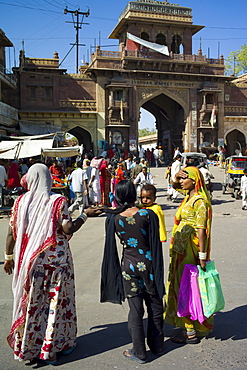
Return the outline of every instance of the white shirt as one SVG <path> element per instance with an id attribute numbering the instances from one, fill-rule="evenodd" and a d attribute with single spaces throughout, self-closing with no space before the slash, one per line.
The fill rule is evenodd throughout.
<path id="1" fill-rule="evenodd" d="M 241 185 L 240 189 L 242 192 L 246 192 L 247 188 L 247 176 L 243 175 L 241 178 Z"/>
<path id="2" fill-rule="evenodd" d="M 182 164 L 179 160 L 176 160 L 176 161 L 172 163 L 171 170 L 171 180 L 174 181 L 176 180 L 175 175 L 180 171 Z"/>
<path id="3" fill-rule="evenodd" d="M 134 184 L 140 184 L 146 182 L 148 184 L 153 184 L 153 178 L 151 174 L 152 173 L 147 172 L 146 178 L 145 175 L 144 176 L 143 172 L 140 172 L 137 176 L 135 180 L 134 179 Z"/>
<path id="4" fill-rule="evenodd" d="M 7 180 L 7 176 L 6 171 L 4 167 L 5 166 L 0 165 L 0 184 L 3 186 L 5 186 L 5 180 Z"/>
<path id="5" fill-rule="evenodd" d="M 128 170 L 130 170 L 132 165 L 132 161 L 128 160 L 125 160 L 126 168 Z"/>
<path id="6" fill-rule="evenodd" d="M 174 157 L 174 160 L 177 156 L 178 155 L 180 154 L 181 156 L 181 153 L 177 148 L 174 153 L 173 159 Z"/>
<path id="7" fill-rule="evenodd" d="M 154 159 L 160 158 L 159 157 L 159 150 L 156 148 L 153 152 Z"/>
<path id="8" fill-rule="evenodd" d="M 212 177 L 212 176 L 209 170 L 203 167 L 199 168 L 199 169 L 203 176 L 205 184 L 209 184 L 210 180 Z"/>
<path id="9" fill-rule="evenodd" d="M 140 148 L 139 154 L 139 158 L 144 158 L 145 156 L 145 152 L 144 148 Z"/>
<path id="10" fill-rule="evenodd" d="M 85 190 L 83 185 L 83 181 L 88 179 L 88 177 L 86 171 L 87 170 L 81 170 L 83 169 L 79 168 L 75 170 L 71 173 L 71 175 L 72 187 L 74 192 L 78 192 L 81 193 Z"/>

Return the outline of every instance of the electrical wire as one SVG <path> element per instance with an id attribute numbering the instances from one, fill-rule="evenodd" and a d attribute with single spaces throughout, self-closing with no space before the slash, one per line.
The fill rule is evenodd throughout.
<path id="1" fill-rule="evenodd" d="M 50 12 L 58 14 L 62 14 L 61 13 L 56 11 L 44 9 L 36 8 L 30 6 L 22 5 L 23 6 L 19 5 L 10 3 L 7 3 L 0 1 L 0 4 L 12 6 L 17 7 L 21 7 L 27 9 L 38 10 L 44 12 Z"/>

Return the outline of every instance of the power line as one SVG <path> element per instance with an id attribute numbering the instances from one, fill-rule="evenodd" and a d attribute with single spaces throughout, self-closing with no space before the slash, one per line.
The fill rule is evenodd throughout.
<path id="1" fill-rule="evenodd" d="M 50 12 L 58 14 L 62 14 L 61 13 L 56 11 L 50 10 L 49 11 L 46 9 L 36 8 L 29 6 L 24 5 L 20 5 L 9 3 L 7 3 L 0 1 L 0 4 L 8 5 L 10 6 L 19 7 L 27 9 L 37 10 L 45 12 Z"/>

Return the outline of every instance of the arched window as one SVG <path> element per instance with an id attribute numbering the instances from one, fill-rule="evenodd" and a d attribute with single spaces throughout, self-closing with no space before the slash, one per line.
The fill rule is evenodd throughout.
<path id="1" fill-rule="evenodd" d="M 166 40 L 166 39 L 165 35 L 164 35 L 160 33 L 158 34 L 157 34 L 155 43 L 156 42 L 158 44 L 163 45 L 167 45 Z"/>
<path id="2" fill-rule="evenodd" d="M 123 100 L 123 90 L 114 90 L 114 100 L 121 101 L 119 100 Z"/>
<path id="3" fill-rule="evenodd" d="M 141 39 L 146 40 L 144 41 L 149 41 L 149 36 L 146 32 L 142 32 L 141 35 Z"/>
<path id="4" fill-rule="evenodd" d="M 180 54 L 180 45 L 182 44 L 182 40 L 181 36 L 176 34 L 176 35 L 173 36 L 172 41 L 171 48 L 172 52 L 176 54 Z"/>

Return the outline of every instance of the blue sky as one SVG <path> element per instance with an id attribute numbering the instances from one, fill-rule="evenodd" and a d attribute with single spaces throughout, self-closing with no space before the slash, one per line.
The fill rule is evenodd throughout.
<path id="1" fill-rule="evenodd" d="M 90 8 L 90 16 L 83 20 L 90 25 L 82 25 L 80 32 L 80 43 L 86 44 L 80 48 L 80 60 L 88 61 L 90 53 L 95 45 L 101 43 L 103 50 L 118 50 L 118 40 L 107 39 L 117 23 L 119 16 L 127 4 L 128 0 L 119 0 L 115 2 L 111 0 L 70 1 L 52 0 L 0 0 L 0 26 L 8 38 L 14 43 L 15 51 L 11 47 L 11 51 L 6 53 L 7 65 L 12 67 L 14 63 L 14 55 L 18 64 L 18 56 L 21 49 L 23 39 L 26 57 L 52 58 L 54 50 L 59 53 L 60 61 L 65 57 L 75 39 L 75 30 L 70 22 L 72 21 L 71 14 L 64 15 L 64 9 L 67 4 L 69 10 L 76 10 L 80 6 L 80 11 L 85 12 Z M 247 6 L 247 0 L 234 1 L 230 0 L 209 0 L 205 1 L 193 0 L 170 1 L 183 6 L 192 8 L 193 23 L 206 26 L 193 39 L 193 52 L 197 53 L 201 38 L 203 53 L 212 58 L 218 58 L 218 46 L 220 42 L 220 53 L 227 57 L 230 52 L 237 49 L 247 42 L 247 26 L 246 22 Z M 75 73 L 75 50 L 72 51 L 60 67 L 67 69 L 69 73 Z"/>

